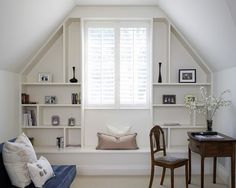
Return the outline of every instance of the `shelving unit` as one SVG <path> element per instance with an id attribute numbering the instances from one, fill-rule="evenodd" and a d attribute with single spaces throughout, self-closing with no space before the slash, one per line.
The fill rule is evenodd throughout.
<path id="1" fill-rule="evenodd" d="M 195 112 L 191 113 L 189 111 L 185 106 L 184 96 L 189 95 L 193 95 L 198 98 L 200 98 L 200 88 L 205 87 L 208 93 L 212 93 L 212 72 L 184 38 L 170 22 L 166 19 L 158 18 L 153 20 L 153 55 L 152 78 L 152 119 L 153 125 L 161 125 L 165 133 L 167 143 L 166 144 L 169 151 L 175 152 L 186 151 L 187 145 L 187 131 L 201 131 L 206 129 L 206 121 L 204 115 Z M 196 69 L 196 83 L 178 83 L 179 69 Z M 164 95 L 176 95 L 176 104 L 163 104 L 162 97 Z M 158 63 L 162 62 L 161 70 L 162 78 L 162 82 L 158 83 L 159 68 Z M 180 125 L 172 126 L 163 126 L 168 123 L 173 124 L 175 123 Z"/>
<path id="2" fill-rule="evenodd" d="M 82 71 L 81 44 L 81 24 L 79 18 L 73 19 L 74 18 L 69 18 L 61 25 L 30 61 L 21 74 L 21 93 L 27 93 L 30 97 L 30 102 L 34 102 L 37 104 L 21 104 L 21 127 L 28 137 L 34 137 L 34 148 L 54 148 L 56 151 L 56 137 L 64 137 L 64 147 L 80 148 L 82 144 L 82 136 L 83 124 L 82 111 L 81 109 L 83 104 L 72 104 L 72 93 L 80 94 L 80 100 L 82 103 Z M 33 110 L 36 117 L 36 126 L 24 126 L 24 119 L 23 114 Z M 52 75 L 52 82 L 39 82 L 39 73 L 47 73 Z M 45 104 L 45 96 L 56 96 L 56 104 Z M 59 116 L 59 126 L 52 125 L 51 118 L 55 115 Z M 72 67 L 76 68 L 75 76 L 78 82 L 74 83 L 70 83 L 70 80 L 73 76 L 72 71 Z M 68 126 L 68 119 L 72 117 L 75 119 L 75 126 Z"/>

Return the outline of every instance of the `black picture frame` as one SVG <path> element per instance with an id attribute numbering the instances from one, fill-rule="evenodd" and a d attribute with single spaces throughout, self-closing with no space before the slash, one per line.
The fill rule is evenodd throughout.
<path id="1" fill-rule="evenodd" d="M 45 96 L 45 104 L 56 104 L 57 100 L 56 101 L 56 96 Z"/>
<path id="2" fill-rule="evenodd" d="M 179 69 L 179 83 L 196 83 L 196 69 Z"/>
<path id="3" fill-rule="evenodd" d="M 176 104 L 176 95 L 163 95 L 163 99 L 162 97 L 163 101 L 163 104 Z"/>

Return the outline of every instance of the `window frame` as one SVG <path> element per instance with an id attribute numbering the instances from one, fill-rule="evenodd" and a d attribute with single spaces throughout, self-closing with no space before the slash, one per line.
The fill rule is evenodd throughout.
<path id="1" fill-rule="evenodd" d="M 123 20 L 95 19 L 84 19 L 83 29 L 84 42 L 83 46 L 84 48 L 83 52 L 84 56 L 83 62 L 84 60 L 84 78 L 85 76 L 84 83 L 84 108 L 87 109 L 151 109 L 151 83 L 152 73 L 151 69 L 152 51 L 152 21 L 149 19 L 137 19 L 133 20 L 129 19 L 127 20 Z M 147 28 L 147 46 L 148 48 L 147 53 L 147 77 L 146 104 L 120 104 L 120 27 L 143 27 Z M 114 59 L 115 59 L 114 72 L 114 104 L 88 104 L 88 87 L 87 80 L 88 63 L 87 65 L 88 59 L 87 55 L 88 43 L 88 35 L 87 30 L 89 26 L 96 27 L 113 27 L 115 30 L 115 51 L 114 49 L 115 54 Z"/>

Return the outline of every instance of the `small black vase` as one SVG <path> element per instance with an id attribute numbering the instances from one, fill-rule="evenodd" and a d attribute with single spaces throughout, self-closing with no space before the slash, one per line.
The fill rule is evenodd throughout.
<path id="1" fill-rule="evenodd" d="M 72 67 L 73 71 L 73 78 L 71 79 L 70 80 L 71 83 L 75 83 L 79 81 L 75 78 L 75 67 Z"/>
<path id="2" fill-rule="evenodd" d="M 212 131 L 212 126 L 213 120 L 207 120 L 207 131 Z"/>
<path id="3" fill-rule="evenodd" d="M 159 70 L 158 83 L 162 83 L 162 78 L 161 71 L 161 67 L 162 63 L 160 61 L 159 64 Z"/>

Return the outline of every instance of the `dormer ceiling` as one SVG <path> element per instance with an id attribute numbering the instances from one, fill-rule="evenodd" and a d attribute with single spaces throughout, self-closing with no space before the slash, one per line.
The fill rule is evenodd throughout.
<path id="1" fill-rule="evenodd" d="M 1 26 L 0 35 L 0 47 L 1 51 L 0 60 L 0 70 L 5 70 L 13 72 L 20 72 L 30 59 L 45 42 L 49 37 L 62 22 L 75 6 L 129 6 L 159 6 L 167 15 L 173 23 L 185 37 L 207 64 L 211 67 L 213 71 L 218 71 L 236 66 L 236 0 L 181 0 L 177 1 L 169 0 L 42 0 L 38 1 L 24 0 L 4 0 L 0 2 L 0 22 Z"/>

